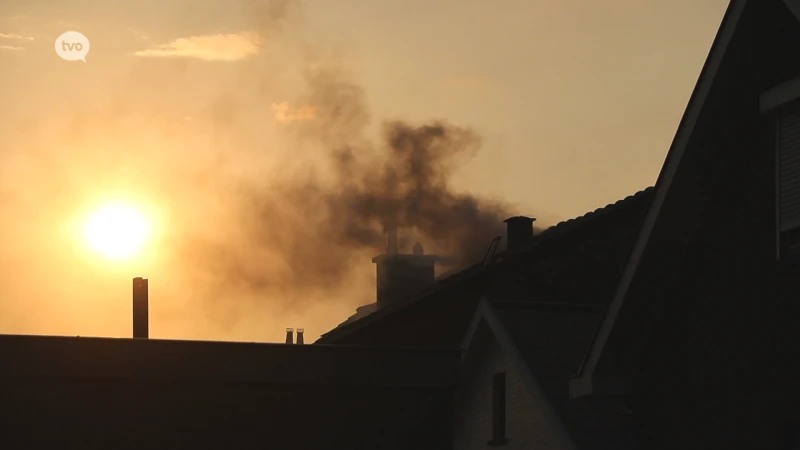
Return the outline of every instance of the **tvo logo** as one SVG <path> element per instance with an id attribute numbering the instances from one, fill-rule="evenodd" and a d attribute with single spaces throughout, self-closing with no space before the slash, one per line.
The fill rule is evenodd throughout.
<path id="1" fill-rule="evenodd" d="M 62 34 L 56 39 L 55 46 L 55 50 L 59 57 L 68 61 L 81 61 L 86 62 L 86 56 L 90 49 L 90 44 L 88 38 L 81 33 L 73 31 L 69 31 Z"/>

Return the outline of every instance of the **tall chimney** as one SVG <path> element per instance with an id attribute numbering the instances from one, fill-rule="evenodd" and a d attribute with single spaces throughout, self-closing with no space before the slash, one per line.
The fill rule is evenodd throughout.
<path id="1" fill-rule="evenodd" d="M 297 331 L 296 344 L 303 345 L 304 343 L 304 330 L 303 328 L 299 328 L 295 331 Z"/>
<path id="2" fill-rule="evenodd" d="M 508 218 L 504 221 L 507 225 L 507 251 L 514 251 L 529 243 L 533 237 L 533 222 L 537 219 L 523 216 L 517 216 Z"/>
<path id="3" fill-rule="evenodd" d="M 286 328 L 286 344 L 292 344 L 294 343 L 293 338 L 293 329 L 291 328 Z"/>
<path id="4" fill-rule="evenodd" d="M 133 278 L 133 338 L 149 339 L 149 317 L 148 294 L 148 280 L 141 277 Z"/>
<path id="5" fill-rule="evenodd" d="M 434 255 L 426 255 L 421 243 L 417 243 L 413 246 L 413 254 L 400 254 L 397 247 L 397 226 L 390 226 L 387 231 L 389 244 L 386 253 L 373 258 L 372 262 L 376 264 L 376 308 L 380 309 L 394 302 L 407 297 L 424 289 L 435 282 L 435 264 L 439 257 Z"/>

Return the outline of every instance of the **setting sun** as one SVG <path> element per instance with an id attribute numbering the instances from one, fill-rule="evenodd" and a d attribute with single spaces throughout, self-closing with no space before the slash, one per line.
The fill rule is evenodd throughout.
<path id="1" fill-rule="evenodd" d="M 96 251 L 114 260 L 127 260 L 139 252 L 151 235 L 151 225 L 142 213 L 132 206 L 124 204 L 115 204 L 106 206 L 94 212 L 87 221 L 84 230 L 84 235 L 89 246 Z"/>

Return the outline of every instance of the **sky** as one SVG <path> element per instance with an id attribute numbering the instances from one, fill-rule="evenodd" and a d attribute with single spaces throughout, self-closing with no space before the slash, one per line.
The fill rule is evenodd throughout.
<path id="1" fill-rule="evenodd" d="M 725 9 L 727 0 L 614 0 L 436 0 L 168 0 L 6 0 L 0 3 L 0 322 L 0 333 L 126 337 L 131 333 L 131 277 L 150 278 L 151 337 L 175 339 L 282 341 L 285 327 L 305 328 L 309 342 L 347 318 L 360 305 L 374 301 L 374 267 L 370 258 L 380 252 L 387 213 L 401 222 L 403 235 L 460 264 L 488 245 L 505 215 L 528 214 L 544 226 L 584 214 L 654 184 Z M 105 204 L 133 204 L 153 226 L 150 239 L 135 257 L 118 262 L 92 251 L 83 238 L 85 218 Z M 68 30 L 83 33 L 91 43 L 85 62 L 61 60 L 54 50 L 55 39 Z"/>

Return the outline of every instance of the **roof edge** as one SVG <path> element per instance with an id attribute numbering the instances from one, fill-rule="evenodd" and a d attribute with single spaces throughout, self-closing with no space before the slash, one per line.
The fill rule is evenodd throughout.
<path id="1" fill-rule="evenodd" d="M 533 242 L 510 254 L 501 253 L 497 254 L 495 263 L 485 266 L 480 262 L 437 282 L 429 288 L 424 290 L 375 312 L 350 322 L 345 322 L 323 334 L 315 341 L 313 345 L 333 344 L 336 340 L 348 335 L 391 313 L 452 285 L 493 268 L 501 262 L 514 260 L 522 256 L 529 250 L 542 243 L 547 242 L 581 226 L 591 224 L 593 220 L 607 216 L 610 212 L 615 211 L 636 201 L 641 201 L 655 189 L 652 185 L 626 197 L 577 217 L 563 221 L 545 229 L 535 237 Z"/>
<path id="2" fill-rule="evenodd" d="M 630 256 L 621 275 L 617 288 L 596 336 L 585 357 L 577 376 L 570 381 L 570 391 L 577 397 L 594 393 L 592 380 L 597 364 L 603 353 L 607 341 L 634 277 L 639 264 L 666 197 L 704 106 L 707 98 L 740 19 L 747 0 L 731 0 L 724 15 L 717 33 L 681 120 L 657 181 L 655 196 L 641 227 Z"/>

